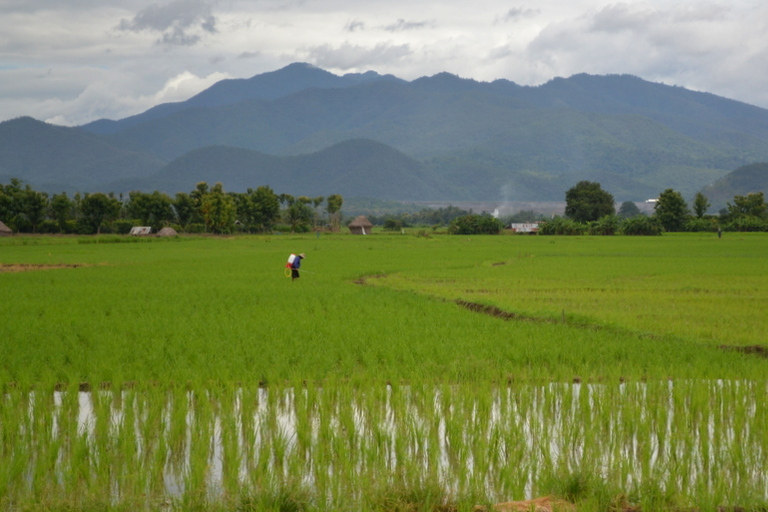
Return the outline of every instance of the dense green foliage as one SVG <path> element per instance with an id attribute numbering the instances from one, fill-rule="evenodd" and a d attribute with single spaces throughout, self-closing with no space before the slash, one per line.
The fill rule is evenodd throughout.
<path id="1" fill-rule="evenodd" d="M 381 216 L 369 215 L 366 217 L 375 225 L 379 224 L 390 230 L 399 230 L 404 227 L 415 226 L 429 226 L 448 225 L 456 218 L 470 215 L 473 213 L 455 206 L 434 208 L 422 208 L 417 211 L 411 212 L 403 212 L 396 214 L 386 214 Z"/>
<path id="2" fill-rule="evenodd" d="M 654 236 L 661 235 L 663 231 L 663 227 L 657 218 L 640 215 L 633 217 L 624 220 L 621 227 L 621 233 L 630 236 Z"/>
<path id="3" fill-rule="evenodd" d="M 462 216 L 453 219 L 450 224 L 448 229 L 449 233 L 459 235 L 492 234 L 497 234 L 503 229 L 503 225 L 498 219 L 486 214 L 483 215 L 472 214 L 468 215 Z"/>
<path id="4" fill-rule="evenodd" d="M 602 217 L 615 214 L 614 199 L 611 194 L 602 189 L 599 183 L 585 181 L 581 181 L 567 191 L 565 197 L 566 202 L 565 215 L 569 218 L 578 222 L 587 222 L 596 221 Z"/>
<path id="5" fill-rule="evenodd" d="M 686 220 L 690 213 L 686 202 L 681 193 L 672 189 L 667 189 L 660 194 L 654 208 L 654 214 L 666 231 L 682 231 Z"/>
<path id="6" fill-rule="evenodd" d="M 71 200 L 65 192 L 49 198 L 47 194 L 35 191 L 28 185 L 22 188 L 20 180 L 12 179 L 8 185 L 0 184 L 0 219 L 16 232 L 72 234 L 117 233 L 126 235 L 133 226 L 151 226 L 155 232 L 166 226 L 173 226 L 179 231 L 193 233 L 206 232 L 220 234 L 236 232 L 255 233 L 271 232 L 283 220 L 292 232 L 317 229 L 324 225 L 320 208 L 326 199 L 322 196 L 311 198 L 304 196 L 296 198 L 288 194 L 277 195 L 268 185 L 242 193 L 225 192 L 222 183 L 216 183 L 212 188 L 205 182 L 199 182 L 191 193 L 178 193 L 174 199 L 158 191 L 151 193 L 133 191 L 125 199 L 102 193 L 86 194 L 82 196 L 78 193 Z M 325 211 L 329 216 L 329 226 L 338 231 L 340 220 L 340 210 L 344 198 L 335 193 L 327 198 Z M 281 212 L 280 204 L 286 205 Z"/>

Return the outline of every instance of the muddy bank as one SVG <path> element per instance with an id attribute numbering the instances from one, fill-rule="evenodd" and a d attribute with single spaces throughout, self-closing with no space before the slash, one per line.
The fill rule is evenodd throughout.
<path id="1" fill-rule="evenodd" d="M 86 266 L 82 264 L 0 264 L 0 273 L 5 272 L 10 273 L 32 271 L 56 269 L 69 268 L 76 268 Z"/>

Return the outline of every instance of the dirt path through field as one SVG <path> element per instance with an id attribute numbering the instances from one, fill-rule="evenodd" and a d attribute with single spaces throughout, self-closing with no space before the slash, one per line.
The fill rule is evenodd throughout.
<path id="1" fill-rule="evenodd" d="M 0 264 L 0 273 L 4 272 L 9 273 L 32 271 L 67 268 L 74 268 L 86 266 L 82 264 L 9 264 Z"/>

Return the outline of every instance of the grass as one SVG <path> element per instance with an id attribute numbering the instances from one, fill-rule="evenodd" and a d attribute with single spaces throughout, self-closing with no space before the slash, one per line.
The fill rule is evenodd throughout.
<path id="1" fill-rule="evenodd" d="M 0 265 L 41 265 L 34 271 L 1 273 L 0 364 L 0 510 L 168 510 L 471 510 L 475 505 L 548 494 L 569 498 L 585 510 L 606 510 L 631 503 L 649 510 L 727 505 L 764 506 L 768 449 L 765 359 L 717 346 L 763 344 L 767 236 L 746 234 L 723 237 L 689 235 L 654 237 L 483 237 L 376 235 L 361 238 L 343 235 L 168 239 L 29 237 L 0 239 Z M 290 252 L 306 252 L 303 276 L 295 283 L 283 276 L 283 265 Z M 513 319 L 479 313 L 456 304 L 458 300 L 479 304 Z"/>

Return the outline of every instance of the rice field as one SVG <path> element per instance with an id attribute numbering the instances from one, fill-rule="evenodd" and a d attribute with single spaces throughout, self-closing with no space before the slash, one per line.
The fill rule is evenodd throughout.
<path id="1" fill-rule="evenodd" d="M 364 238 L 345 235 L 165 239 L 25 237 L 0 240 L 0 384 L 0 510 L 472 510 L 500 502 L 553 494 L 575 503 L 579 510 L 715 508 L 720 506 L 763 507 L 768 503 L 766 358 L 739 348 L 764 344 L 768 237 L 756 234 L 726 236 L 680 235 L 648 238 L 610 237 L 472 237 L 375 234 Z M 293 283 L 282 274 L 289 253 L 306 252 L 301 278 Z"/>

